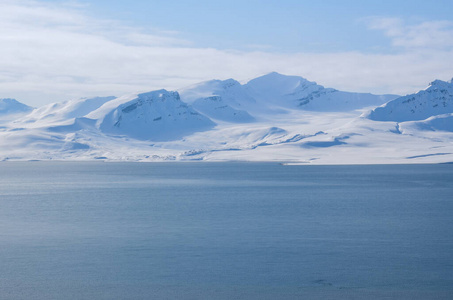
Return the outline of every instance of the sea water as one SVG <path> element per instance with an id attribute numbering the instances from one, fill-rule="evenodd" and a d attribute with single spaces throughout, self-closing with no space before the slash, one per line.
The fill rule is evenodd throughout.
<path id="1" fill-rule="evenodd" d="M 453 165 L 301 166 L 288 166 L 272 163 L 114 163 L 92 162 L 6 162 L 0 164 L 0 299 L 383 299 L 453 299 Z"/>

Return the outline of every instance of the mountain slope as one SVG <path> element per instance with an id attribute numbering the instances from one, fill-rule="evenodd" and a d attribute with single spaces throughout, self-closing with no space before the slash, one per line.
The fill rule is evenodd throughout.
<path id="1" fill-rule="evenodd" d="M 426 89 L 413 94 L 398 98 L 379 107 L 370 112 L 367 116 L 369 119 L 377 121 L 392 121 L 399 122 L 423 120 L 432 116 L 449 113 L 453 113 L 453 81 L 447 82 L 439 80 L 435 80 Z"/>

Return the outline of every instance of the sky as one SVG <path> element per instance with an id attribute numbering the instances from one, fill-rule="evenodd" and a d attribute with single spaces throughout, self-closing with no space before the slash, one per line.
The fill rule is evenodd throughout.
<path id="1" fill-rule="evenodd" d="M 170 1 L 158 0 L 137 1 L 99 0 L 0 0 L 0 98 L 13 98 L 32 106 L 83 97 L 119 95 L 165 88 L 173 90 L 206 80 L 233 78 L 244 83 L 251 79 L 273 71 L 289 75 L 297 75 L 325 86 L 347 91 L 397 94 L 404 95 L 423 89 L 434 79 L 449 80 L 453 77 L 453 1 L 384 0 L 376 1 L 329 0 L 319 1 L 293 0 L 231 0 L 227 1 L 187 0 Z"/>

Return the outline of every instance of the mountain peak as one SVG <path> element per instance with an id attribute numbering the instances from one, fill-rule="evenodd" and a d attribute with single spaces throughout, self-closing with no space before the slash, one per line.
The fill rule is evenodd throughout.
<path id="1" fill-rule="evenodd" d="M 191 104 L 197 100 L 202 98 L 206 98 L 215 96 L 228 97 L 229 93 L 235 95 L 239 93 L 243 86 L 236 80 L 230 78 L 225 80 L 213 80 L 207 81 L 194 85 L 178 90 L 184 102 Z"/>
<path id="2" fill-rule="evenodd" d="M 22 103 L 14 99 L 10 98 L 0 98 L 0 114 L 11 114 L 28 112 L 32 110 L 33 108 Z"/>
<path id="3" fill-rule="evenodd" d="M 453 87 L 453 79 L 449 81 L 444 81 L 436 79 L 437 80 L 432 81 L 429 85 L 425 90 L 428 91 L 428 90 L 441 88 L 442 89 L 449 89 Z"/>
<path id="4" fill-rule="evenodd" d="M 310 82 L 305 78 L 300 76 L 290 75 L 285 75 L 274 71 L 264 75 L 258 77 L 252 80 L 262 79 L 261 80 L 265 79 L 270 80 L 298 80 L 304 82 Z"/>
<path id="5" fill-rule="evenodd" d="M 176 92 L 168 91 L 164 89 L 159 89 L 161 90 L 157 90 L 138 94 L 138 99 L 148 101 L 154 101 L 158 100 L 165 101 L 168 99 L 176 98 L 174 99 L 180 100 L 180 95 Z"/>
<path id="6" fill-rule="evenodd" d="M 448 85 L 452 83 L 451 81 L 449 82 L 444 81 L 436 79 L 437 80 L 432 81 L 429 85 L 430 86 L 437 86 Z"/>
<path id="7" fill-rule="evenodd" d="M 323 87 L 317 85 L 315 82 L 311 82 L 302 77 L 296 76 L 289 76 L 280 74 L 276 72 L 273 72 L 251 80 L 245 85 L 250 92 L 256 99 L 260 99 L 266 102 L 278 101 L 284 96 L 292 94 L 302 90 L 307 90 L 306 88 L 310 86 L 315 88 L 315 89 Z"/>
<path id="8" fill-rule="evenodd" d="M 241 84 L 237 81 L 231 78 L 221 81 L 222 86 L 226 88 L 237 85 L 239 85 Z"/>
<path id="9" fill-rule="evenodd" d="M 253 86 L 265 86 L 271 89 L 276 88 L 291 89 L 295 89 L 298 87 L 308 85 L 317 85 L 316 82 L 312 82 L 300 76 L 288 75 L 284 75 L 277 72 L 272 72 L 265 75 L 256 78 L 249 81 L 246 85 Z"/>
<path id="10" fill-rule="evenodd" d="M 287 75 L 282 74 L 275 71 L 268 73 L 260 77 L 262 77 L 286 77 Z"/>

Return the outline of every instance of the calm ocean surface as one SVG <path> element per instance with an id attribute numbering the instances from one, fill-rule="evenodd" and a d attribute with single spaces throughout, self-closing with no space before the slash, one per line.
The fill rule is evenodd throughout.
<path id="1" fill-rule="evenodd" d="M 453 165 L 311 166 L 286 166 L 269 163 L 150 163 L 54 162 L 0 162 L 0 299 L 383 299 L 453 299 Z"/>

